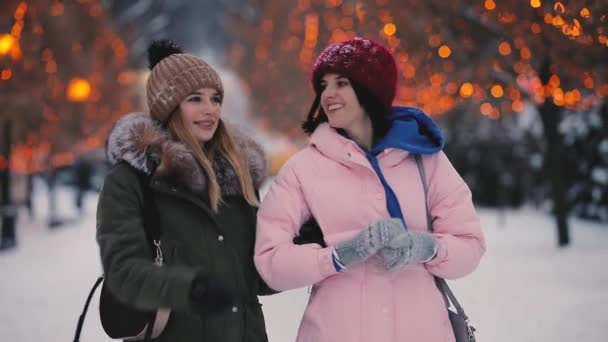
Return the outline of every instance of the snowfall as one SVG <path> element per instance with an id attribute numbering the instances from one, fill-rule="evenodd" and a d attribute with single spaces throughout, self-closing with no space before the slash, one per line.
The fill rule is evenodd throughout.
<path id="1" fill-rule="evenodd" d="M 517 341 L 526 342 L 551 341 L 608 342 L 608 227 L 571 218 L 572 245 L 563 249 L 557 248 L 553 219 L 545 213 L 531 208 L 514 210 L 479 209 L 489 248 L 478 269 L 468 277 L 450 283 L 476 328 L 478 341 L 484 342 Z M 66 219 L 66 225 L 52 229 L 47 227 L 48 199 L 44 182 L 35 182 L 35 216 L 30 218 L 25 211 L 19 213 L 17 248 L 0 253 L 0 342 L 39 341 L 72 341 L 77 321 L 90 288 L 101 272 L 98 250 L 95 240 L 95 214 L 97 195 L 91 192 L 85 199 L 84 215 L 79 217 L 73 203 L 73 191 L 67 187 L 60 187 L 57 192 L 59 217 Z M 262 299 L 270 341 L 294 341 L 300 319 L 308 298 L 308 289 L 302 288 Z M 98 296 L 93 299 L 80 341 L 87 342 L 109 341 L 100 326 L 97 309 Z"/>

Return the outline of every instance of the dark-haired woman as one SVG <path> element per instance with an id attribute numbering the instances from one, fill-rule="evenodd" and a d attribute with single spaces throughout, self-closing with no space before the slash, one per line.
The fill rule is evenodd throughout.
<path id="1" fill-rule="evenodd" d="M 358 37 L 330 45 L 321 53 L 313 67 L 312 82 L 317 96 L 303 127 L 311 136 L 309 145 L 287 161 L 278 174 L 258 213 L 255 263 L 262 278 L 273 288 L 281 291 L 313 285 L 310 299 L 300 325 L 297 342 L 357 341 L 362 342 L 444 342 L 455 341 L 444 301 L 434 282 L 434 276 L 450 279 L 466 276 L 475 269 L 485 251 L 485 244 L 478 217 L 472 203 L 470 190 L 443 153 L 444 140 L 438 126 L 424 113 L 417 108 L 392 106 L 397 86 L 397 69 L 393 56 L 383 45 L 371 40 Z M 312 218 L 317 221 L 321 230 L 322 242 L 300 244 L 300 225 Z M 428 186 L 428 203 L 435 232 L 428 231 L 424 188 L 416 162 L 417 155 L 421 156 Z"/>

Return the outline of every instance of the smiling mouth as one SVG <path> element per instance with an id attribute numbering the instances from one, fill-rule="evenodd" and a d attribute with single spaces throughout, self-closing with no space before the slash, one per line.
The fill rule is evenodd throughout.
<path id="1" fill-rule="evenodd" d="M 205 129 L 210 129 L 214 127 L 215 123 L 214 121 L 197 121 L 193 123 L 198 127 Z"/>
<path id="2" fill-rule="evenodd" d="M 332 104 L 328 106 L 328 111 L 332 112 L 343 108 L 345 106 L 342 104 Z"/>

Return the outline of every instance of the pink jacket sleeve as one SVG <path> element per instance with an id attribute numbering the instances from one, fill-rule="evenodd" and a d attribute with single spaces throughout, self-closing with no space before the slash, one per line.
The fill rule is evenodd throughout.
<path id="1" fill-rule="evenodd" d="M 257 221 L 257 228 L 254 261 L 260 275 L 267 284 L 275 290 L 282 291 L 311 285 L 337 272 L 336 271 L 332 259 L 332 247 L 324 248 L 316 244 L 297 245 L 293 243 L 293 239 L 297 234 L 300 227 L 311 215 L 303 194 L 300 183 L 289 161 L 279 172 L 272 185 L 270 190 L 264 199 L 258 212 Z"/>
<path id="2" fill-rule="evenodd" d="M 447 279 L 453 279 L 462 277 L 474 271 L 486 249 L 485 240 L 481 228 L 480 221 L 473 204 L 471 191 L 442 151 L 434 155 L 423 158 L 429 190 L 428 200 L 434 227 L 434 235 L 438 241 L 438 251 L 436 257 L 426 264 L 426 268 L 434 275 Z"/>

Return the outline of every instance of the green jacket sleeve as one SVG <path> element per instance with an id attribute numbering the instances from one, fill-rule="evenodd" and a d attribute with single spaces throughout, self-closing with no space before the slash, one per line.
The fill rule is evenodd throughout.
<path id="1" fill-rule="evenodd" d="M 120 164 L 112 169 L 106 178 L 99 199 L 97 211 L 97 240 L 100 249 L 102 264 L 104 269 L 106 286 L 119 300 L 140 309 L 153 310 L 163 307 L 179 311 L 191 311 L 190 290 L 192 281 L 197 273 L 197 270 L 184 266 L 170 265 L 157 266 L 154 262 L 153 252 L 148 245 L 143 226 L 143 194 L 136 172 L 126 165 Z"/>

